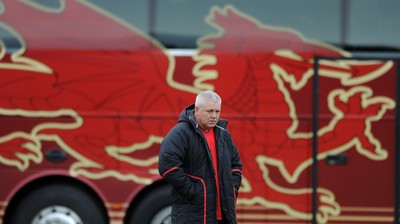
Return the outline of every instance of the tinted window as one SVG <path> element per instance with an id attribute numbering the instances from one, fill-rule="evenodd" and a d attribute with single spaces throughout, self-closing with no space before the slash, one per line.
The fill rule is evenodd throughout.
<path id="1" fill-rule="evenodd" d="M 248 1 L 238 0 L 123 0 L 114 1 L 104 0 L 89 0 L 95 5 L 136 27 L 140 30 L 156 38 L 165 46 L 169 48 L 196 48 L 196 41 L 199 37 L 217 32 L 218 31 L 204 20 L 210 12 L 211 8 L 217 6 L 222 8 L 227 5 L 231 5 L 241 12 L 259 21 L 265 25 L 295 30 L 308 38 L 328 43 L 351 50 L 400 50 L 400 1 L 394 0 L 383 1 L 379 0 L 334 0 L 330 1 L 310 0 L 295 1 L 289 0 L 252 0 Z M 2 27 L 0 34 L 3 41 L 15 47 L 19 46 L 9 29 Z M 36 0 L 35 2 L 50 8 L 59 6 L 62 1 L 46 0 Z M 0 12 L 5 9 L 0 7 Z"/>

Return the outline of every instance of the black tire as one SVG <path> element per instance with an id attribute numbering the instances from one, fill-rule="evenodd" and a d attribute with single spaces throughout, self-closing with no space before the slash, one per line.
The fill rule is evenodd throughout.
<path id="1" fill-rule="evenodd" d="M 87 224 L 91 223 L 100 224 L 106 224 L 107 222 L 105 214 L 96 202 L 88 194 L 76 187 L 66 185 L 56 184 L 54 185 L 45 186 L 35 190 L 22 199 L 22 201 L 18 204 L 12 217 L 10 224 L 28 224 L 42 223 L 46 220 L 50 223 L 56 222 L 56 219 L 68 220 L 70 221 L 65 223 Z M 71 220 L 75 220 L 72 223 Z"/>
<path id="2" fill-rule="evenodd" d="M 131 213 L 128 219 L 128 224 L 170 224 L 171 222 L 170 216 L 171 208 L 171 201 L 170 196 L 171 186 L 162 186 L 151 192 L 142 199 L 135 207 L 132 215 Z"/>

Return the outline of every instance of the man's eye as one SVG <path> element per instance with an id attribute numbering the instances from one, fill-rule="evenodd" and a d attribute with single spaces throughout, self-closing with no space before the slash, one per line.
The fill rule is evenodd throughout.
<path id="1" fill-rule="evenodd" d="M 221 112 L 218 110 L 206 110 L 207 113 L 214 113 L 214 112 L 218 114 Z"/>

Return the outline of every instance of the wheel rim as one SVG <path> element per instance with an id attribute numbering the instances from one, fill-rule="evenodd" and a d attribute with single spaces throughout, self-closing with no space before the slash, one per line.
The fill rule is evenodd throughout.
<path id="1" fill-rule="evenodd" d="M 169 206 L 162 209 L 158 212 L 156 213 L 151 222 L 151 224 L 171 224 L 171 206 Z"/>
<path id="2" fill-rule="evenodd" d="M 53 206 L 42 209 L 36 216 L 35 216 L 32 222 L 32 224 L 83 224 L 82 220 L 80 218 L 77 214 L 77 213 L 70 209 L 66 207 L 62 206 Z"/>

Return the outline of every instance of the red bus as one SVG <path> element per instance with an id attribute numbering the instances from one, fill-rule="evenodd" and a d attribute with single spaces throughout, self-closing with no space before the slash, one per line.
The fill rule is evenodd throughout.
<path id="1" fill-rule="evenodd" d="M 105 224 L 152 224 L 169 223 L 170 206 L 169 187 L 160 177 L 157 170 L 159 145 L 167 132 L 177 121 L 180 111 L 193 101 L 200 90 L 214 90 L 223 98 L 222 116 L 230 121 L 228 127 L 238 147 L 244 164 L 242 185 L 237 203 L 238 222 L 242 224 L 275 223 L 399 223 L 400 180 L 399 141 L 399 112 L 396 106 L 399 98 L 400 18 L 400 2 L 375 0 L 322 1 L 312 0 L 297 1 L 275 0 L 263 1 L 125 0 L 113 1 L 103 0 L 1 0 L 0 8 L 0 224 L 85 223 Z"/>

